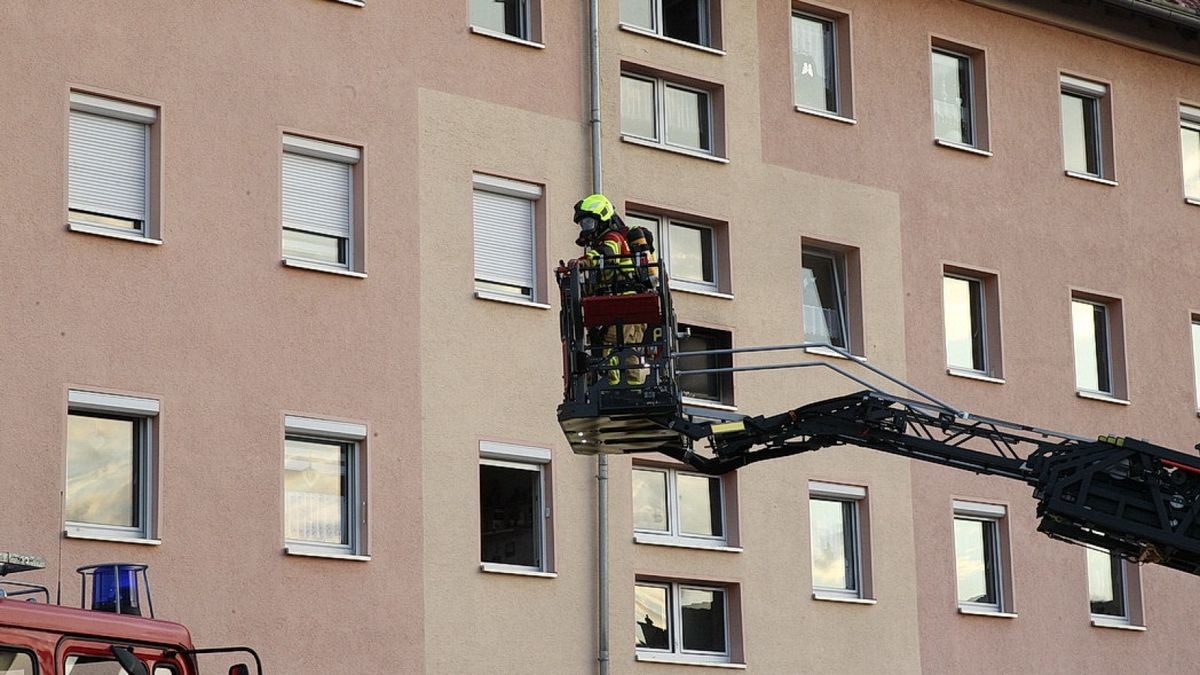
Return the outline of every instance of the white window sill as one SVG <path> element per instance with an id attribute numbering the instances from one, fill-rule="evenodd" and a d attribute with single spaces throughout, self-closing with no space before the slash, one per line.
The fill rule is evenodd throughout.
<path id="1" fill-rule="evenodd" d="M 676 654 L 658 654 L 642 652 L 637 652 L 635 657 L 638 662 L 671 664 L 678 665 L 709 667 L 731 669 L 746 669 L 746 664 L 739 663 L 712 661 L 694 658 Z"/>
<path id="2" fill-rule="evenodd" d="M 1200 198 L 1186 197 L 1184 200 L 1186 204 L 1196 206 L 1200 206 Z"/>
<path id="3" fill-rule="evenodd" d="M 1147 627 L 1136 625 L 1115 618 L 1111 619 L 1107 618 L 1092 618 L 1090 622 L 1093 627 L 1131 631 L 1138 632 L 1147 632 Z"/>
<path id="4" fill-rule="evenodd" d="M 684 405 L 730 412 L 735 412 L 739 409 L 735 406 L 718 403 L 703 399 L 698 399 L 685 396 L 681 396 L 681 401 Z"/>
<path id="5" fill-rule="evenodd" d="M 1005 384 L 1006 380 L 994 377 L 975 371 L 965 370 L 953 368 L 947 368 L 947 374 L 952 376 L 992 383 L 997 384 Z"/>
<path id="6" fill-rule="evenodd" d="M 1116 181 L 1088 174 L 1067 170 L 1066 169 L 1065 175 L 1069 177 L 1086 181 L 1105 185 L 1115 187 L 1120 184 Z"/>
<path id="7" fill-rule="evenodd" d="M 128 241 L 152 245 L 163 245 L 162 240 L 151 238 L 135 232 L 128 232 L 81 222 L 68 221 L 68 229 L 73 232 L 101 236 Z"/>
<path id="8" fill-rule="evenodd" d="M 491 301 L 547 310 L 552 309 L 551 305 L 532 301 L 521 297 L 507 295 L 485 291 L 477 290 L 474 293 L 474 297 L 481 300 Z"/>
<path id="9" fill-rule="evenodd" d="M 287 555 L 305 557 L 311 557 L 361 562 L 369 562 L 372 558 L 368 555 L 358 555 L 349 553 L 323 550 L 315 547 L 311 548 L 303 545 L 292 544 L 285 547 L 284 550 Z"/>
<path id="10" fill-rule="evenodd" d="M 1097 392 L 1081 391 L 1076 391 L 1076 395 L 1081 398 L 1127 406 L 1132 405 L 1129 400 L 1123 399 L 1107 394 Z"/>
<path id="11" fill-rule="evenodd" d="M 477 26 L 471 25 L 470 32 L 479 35 L 537 49 L 545 49 L 545 44 L 532 41 L 516 37 L 489 29 Z"/>
<path id="12" fill-rule="evenodd" d="M 729 300 L 734 300 L 734 295 L 711 290 L 705 290 L 697 288 L 682 286 L 675 283 L 671 283 L 671 290 L 674 291 L 710 297 Z"/>
<path id="13" fill-rule="evenodd" d="M 856 125 L 858 120 L 827 111 L 795 105 L 794 109 L 796 112 L 831 120 L 851 125 Z"/>
<path id="14" fill-rule="evenodd" d="M 813 600 L 863 605 L 876 605 L 878 600 L 867 598 L 860 598 L 850 597 L 818 591 L 813 591 L 812 596 Z"/>
<path id="15" fill-rule="evenodd" d="M 127 536 L 116 533 L 102 533 L 84 530 L 71 526 L 67 526 L 63 533 L 66 538 L 72 539 L 98 541 L 133 544 L 137 545 L 158 546 L 162 543 L 160 539 L 141 538 L 134 536 Z"/>
<path id="16" fill-rule="evenodd" d="M 976 147 L 943 139 L 937 138 L 934 141 L 935 145 L 946 148 L 961 151 L 979 156 L 988 157 L 992 157 L 994 153 Z"/>
<path id="17" fill-rule="evenodd" d="M 866 358 L 861 356 L 855 355 L 847 356 L 829 347 L 818 346 L 816 347 L 809 347 L 805 348 L 805 352 L 811 354 L 847 360 L 854 360 L 860 362 L 866 362 Z"/>
<path id="18" fill-rule="evenodd" d="M 642 533 L 635 533 L 633 539 L 636 544 L 660 546 L 696 550 L 707 550 L 728 553 L 742 553 L 744 549 L 740 547 L 729 546 L 722 542 L 715 541 L 697 540 Z"/>
<path id="19" fill-rule="evenodd" d="M 502 564 L 484 562 L 480 564 L 480 572 L 542 578 L 557 578 L 557 573 L 534 570 L 534 569 Z"/>
<path id="20" fill-rule="evenodd" d="M 1003 612 L 998 610 L 982 608 L 977 608 L 958 606 L 958 613 L 963 615 L 989 617 L 993 618 L 1014 619 L 1019 616 L 1015 613 Z"/>
<path id="21" fill-rule="evenodd" d="M 367 278 L 366 274 L 349 270 L 344 268 L 326 265 L 319 263 L 287 258 L 282 258 L 282 264 L 286 267 L 314 271 L 337 275 L 363 279 Z"/>
<path id="22" fill-rule="evenodd" d="M 620 139 L 624 142 L 700 159 L 723 164 L 729 164 L 728 158 L 721 157 L 701 151 L 685 149 L 633 136 L 622 134 Z"/>
<path id="23" fill-rule="evenodd" d="M 720 56 L 725 56 L 725 51 L 720 49 L 676 39 L 656 33 L 654 31 L 630 24 L 622 22 L 617 25 L 620 30 L 640 35 L 654 39 L 712 54 Z"/>
<path id="24" fill-rule="evenodd" d="M 336 2 L 353 6 L 360 7 L 365 7 L 365 2 L 362 0 L 333 0 Z"/>

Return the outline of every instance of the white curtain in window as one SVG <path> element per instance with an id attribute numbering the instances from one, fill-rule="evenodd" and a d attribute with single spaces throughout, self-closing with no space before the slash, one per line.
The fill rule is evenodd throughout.
<path id="1" fill-rule="evenodd" d="M 146 124 L 71 110 L 69 124 L 69 209 L 144 222 L 146 218 L 148 150 L 148 128 Z"/>
<path id="2" fill-rule="evenodd" d="M 342 162 L 285 152 L 283 158 L 283 178 L 282 182 L 283 222 L 285 227 L 334 237 L 349 238 L 351 229 L 351 165 Z"/>
<path id="3" fill-rule="evenodd" d="M 477 280 L 521 288 L 532 288 L 534 279 L 533 264 L 533 235 L 534 215 L 533 202 L 528 199 L 476 189 L 474 193 L 474 235 L 475 239 L 474 256 L 475 276 Z"/>

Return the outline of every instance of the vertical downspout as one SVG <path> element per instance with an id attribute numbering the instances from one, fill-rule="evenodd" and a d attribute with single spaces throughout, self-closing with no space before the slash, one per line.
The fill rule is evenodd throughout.
<path id="1" fill-rule="evenodd" d="M 598 595 L 597 620 L 598 642 L 598 675 L 609 675 L 609 635 L 608 508 L 608 459 L 606 454 L 600 453 L 597 457 L 597 573 Z M 601 193 L 603 189 L 601 153 L 600 80 L 600 68 L 598 0 L 588 0 L 589 28 L 591 109 L 590 118 L 592 173 L 592 193 Z"/>

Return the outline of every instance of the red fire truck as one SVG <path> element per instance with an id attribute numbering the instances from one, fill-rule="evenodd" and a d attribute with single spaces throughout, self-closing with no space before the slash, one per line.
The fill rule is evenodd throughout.
<path id="1" fill-rule="evenodd" d="M 254 660 L 257 675 L 262 675 L 261 661 L 255 651 L 247 647 L 195 648 L 188 629 L 180 624 L 155 618 L 144 564 L 112 563 L 80 567 L 82 608 L 65 607 L 51 601 L 51 594 L 46 586 L 3 579 L 8 574 L 43 569 L 46 563 L 41 557 L 0 552 L 0 675 L 198 675 L 197 655 L 243 652 Z M 228 668 L 229 675 L 250 675 L 250 668 L 242 662 Z M 142 607 L 148 609 L 148 616 L 142 616 Z"/>

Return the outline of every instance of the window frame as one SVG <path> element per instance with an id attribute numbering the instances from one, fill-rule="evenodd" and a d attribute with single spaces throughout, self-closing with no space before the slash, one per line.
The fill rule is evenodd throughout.
<path id="1" fill-rule="evenodd" d="M 622 123 L 621 138 L 670 150 L 716 158 L 720 158 L 718 151 L 719 146 L 716 131 L 716 89 L 708 89 L 695 84 L 688 84 L 662 75 L 652 74 L 622 68 L 620 75 L 621 80 L 630 79 L 652 84 L 653 100 L 653 116 L 655 137 L 648 137 L 625 131 Z M 668 133 L 666 103 L 666 91 L 668 87 L 683 91 L 701 95 L 704 100 L 705 126 L 697 130 L 702 137 L 707 139 L 709 148 L 697 148 L 670 142 L 667 138 Z"/>
<path id="2" fill-rule="evenodd" d="M 838 31 L 836 19 L 801 10 L 793 6 L 789 28 L 794 33 L 796 19 L 810 21 L 822 25 L 822 34 L 828 38 L 823 41 L 823 50 L 826 61 L 826 80 L 832 82 L 832 87 L 826 87 L 827 105 L 821 109 L 798 103 L 795 80 L 796 55 L 794 49 L 790 55 L 793 72 L 792 79 L 792 100 L 794 107 L 834 115 L 841 115 L 842 102 Z M 828 106 L 828 98 L 832 93 L 833 103 L 832 110 Z"/>
<path id="3" fill-rule="evenodd" d="M 965 118 L 969 133 L 967 139 L 958 141 L 941 137 L 937 134 L 936 121 L 936 104 L 934 112 L 935 125 L 934 132 L 934 138 L 943 142 L 968 146 L 974 148 L 979 148 L 978 112 L 976 91 L 977 83 L 975 56 L 935 41 L 931 47 L 931 73 L 934 57 L 939 54 L 956 59 L 958 66 L 958 76 L 961 80 L 965 72 L 967 90 L 964 96 L 967 108 Z M 931 90 L 931 99 L 933 103 L 937 103 L 936 95 Z"/>
<path id="4" fill-rule="evenodd" d="M 513 574 L 530 576 L 555 577 L 553 526 L 552 473 L 552 450 L 545 448 L 484 440 L 479 443 L 479 467 L 491 466 L 532 472 L 536 472 L 538 493 L 535 497 L 539 564 L 535 566 L 517 565 L 482 560 L 482 547 L 483 525 L 481 520 L 477 531 L 480 537 L 480 571 Z M 477 498 L 482 492 L 482 475 L 477 469 L 476 476 L 479 481 L 479 487 L 476 491 Z"/>
<path id="5" fill-rule="evenodd" d="M 989 310 L 984 280 L 955 272 L 945 271 L 943 275 L 943 319 L 945 335 L 944 344 L 946 351 L 946 361 L 948 369 L 990 376 L 991 371 L 988 327 Z M 976 346 L 976 338 L 972 337 L 972 366 L 968 367 L 950 363 L 949 326 L 945 290 L 945 280 L 954 280 L 966 282 L 968 286 L 972 308 L 978 306 L 978 316 L 969 308 L 972 333 L 978 332 L 978 346 Z M 978 352 L 981 367 L 975 367 L 974 358 L 976 352 Z"/>
<path id="6" fill-rule="evenodd" d="M 667 589 L 668 613 L 670 623 L 667 630 L 670 644 L 670 649 L 657 649 L 646 647 L 638 647 L 635 640 L 635 652 L 638 660 L 663 660 L 672 659 L 681 662 L 708 663 L 732 663 L 734 654 L 732 628 L 733 624 L 732 615 L 733 589 L 726 585 L 678 580 L 669 580 L 638 577 L 635 581 L 635 593 L 637 587 Z M 684 642 L 681 595 L 684 590 L 692 590 L 721 593 L 723 597 L 723 613 L 725 649 L 721 652 L 715 652 L 684 649 Z"/>
<path id="7" fill-rule="evenodd" d="M 1200 107 L 1180 103 L 1181 158 L 1181 164 L 1183 172 L 1183 189 L 1185 202 L 1195 205 L 1200 205 L 1200 186 L 1195 193 L 1189 193 L 1187 182 L 1189 167 L 1183 162 L 1187 159 L 1183 155 L 1183 134 L 1187 132 L 1196 133 L 1198 142 L 1200 142 Z M 1197 157 L 1197 166 L 1192 169 L 1200 175 L 1200 157 Z"/>
<path id="8" fill-rule="evenodd" d="M 690 0 L 700 5 L 697 13 L 700 19 L 700 27 L 701 41 L 695 42 L 666 34 L 663 0 L 643 0 L 650 4 L 651 21 L 652 25 L 648 27 L 637 24 L 627 20 L 620 14 L 620 7 L 618 6 L 619 25 L 625 29 L 650 35 L 686 46 L 696 47 L 720 52 L 720 0 Z"/>
<path id="9" fill-rule="evenodd" d="M 336 544 L 287 538 L 287 488 L 282 471 L 280 483 L 283 503 L 282 515 L 284 552 L 289 555 L 369 561 L 369 513 L 368 458 L 367 450 L 368 426 L 362 423 L 288 414 L 284 416 L 282 467 L 286 472 L 287 441 L 310 442 L 339 446 L 346 455 L 346 493 L 342 497 L 346 510 L 346 543 Z"/>
<path id="10" fill-rule="evenodd" d="M 1105 296 L 1092 292 L 1073 289 L 1070 294 L 1070 330 L 1073 361 L 1074 386 L 1079 397 L 1096 399 L 1112 402 L 1127 404 L 1127 381 L 1123 324 L 1124 310 L 1122 300 L 1117 297 Z M 1108 380 L 1109 389 L 1099 388 L 1095 389 L 1079 386 L 1079 368 L 1081 356 L 1076 346 L 1075 307 L 1076 303 L 1104 309 L 1104 338 L 1106 345 L 1105 355 L 1106 361 L 1104 365 Z M 1093 354 L 1097 351 L 1097 345 L 1093 344 L 1090 349 Z M 1101 371 L 1097 362 L 1098 377 Z"/>
<path id="11" fill-rule="evenodd" d="M 480 280 L 477 267 L 473 269 L 474 294 L 476 298 L 546 307 L 547 292 L 543 279 L 545 275 L 545 257 L 541 251 L 546 237 L 544 211 L 546 192 L 545 186 L 541 184 L 479 172 L 474 172 L 472 178 L 472 188 L 473 260 L 479 256 L 475 206 L 475 194 L 481 192 L 529 201 L 530 222 L 529 227 L 530 246 L 529 250 L 530 284 L 528 296 L 517 291 L 517 287 L 497 282 Z"/>
<path id="12" fill-rule="evenodd" d="M 134 469 L 134 514 L 137 525 L 130 527 L 68 520 L 64 512 L 63 518 L 64 536 L 71 538 L 108 540 L 135 543 L 158 544 L 159 478 L 159 442 L 161 438 L 160 421 L 161 406 L 158 399 L 138 396 L 115 394 L 79 389 L 69 389 L 68 394 L 67 417 L 75 416 L 131 421 L 134 425 L 132 454 Z M 64 458 L 64 496 L 69 475 L 69 453 Z"/>
<path id="13" fill-rule="evenodd" d="M 682 387 L 682 382 L 679 383 L 682 402 L 690 405 L 732 410 L 736 408 L 736 396 L 733 373 L 729 372 L 696 375 L 695 377 L 716 376 L 720 390 L 718 400 L 690 396 Z M 688 352 L 682 349 L 683 335 L 711 339 L 714 346 L 709 349 L 733 349 L 733 331 L 688 323 L 679 323 L 678 353 L 683 359 Z M 732 367 L 732 356 L 727 354 L 702 357 L 700 358 L 715 358 L 718 362 L 717 367 Z M 680 367 L 677 360 L 676 371 L 687 370 Z M 728 347 L 720 346 L 728 343 Z"/>
<path id="14" fill-rule="evenodd" d="M 982 614 L 1015 616 L 1011 572 L 1011 554 L 1008 547 L 1007 518 L 1007 507 L 1002 505 L 954 500 L 952 505 L 953 525 L 960 521 L 979 522 L 984 524 L 983 534 L 984 538 L 985 573 L 994 585 L 996 596 L 996 603 L 964 601 L 958 599 L 958 542 L 952 528 L 952 546 L 956 587 L 955 599 L 960 614 Z M 992 554 L 988 560 L 988 543 Z"/>
<path id="15" fill-rule="evenodd" d="M 790 6 L 788 25 L 788 51 L 787 56 L 790 68 L 789 100 L 793 109 L 797 112 L 854 124 L 853 63 L 851 13 L 824 5 L 793 0 Z M 830 110 L 826 107 L 816 108 L 798 103 L 796 91 L 796 55 L 792 45 L 794 38 L 795 18 L 807 19 L 827 25 L 829 38 L 823 46 L 826 58 L 830 63 L 826 65 L 833 75 L 833 94 L 835 101 L 835 110 Z"/>
<path id="16" fill-rule="evenodd" d="M 301 132 L 286 130 L 282 133 L 280 161 L 280 255 L 284 266 L 365 278 L 365 168 L 365 152 L 363 146 L 341 141 L 329 140 Z M 286 159 L 288 155 L 343 165 L 348 173 L 347 232 L 345 238 L 321 226 L 287 223 L 284 202 Z M 284 238 L 287 231 L 336 239 L 344 253 L 345 261 L 336 263 L 287 253 Z"/>
<path id="17" fill-rule="evenodd" d="M 1065 174 L 1071 177 L 1116 185 L 1115 175 L 1111 103 L 1112 89 L 1110 84 L 1067 74 L 1059 73 L 1060 108 L 1060 125 L 1061 147 Z M 1066 150 L 1067 138 L 1066 120 L 1061 111 L 1062 100 L 1065 96 L 1083 100 L 1085 158 L 1088 148 L 1094 153 L 1095 172 L 1090 165 L 1085 171 L 1069 168 Z M 1092 116 L 1093 133 L 1088 137 L 1087 129 L 1089 112 Z"/>
<path id="18" fill-rule="evenodd" d="M 809 528 L 810 536 L 809 547 L 812 596 L 814 600 L 869 600 L 873 597 L 869 537 L 869 520 L 868 492 L 866 487 L 809 480 L 808 488 L 809 506 Z M 819 586 L 811 572 L 811 564 L 816 561 L 811 551 L 815 543 L 812 539 L 812 501 L 836 502 L 842 504 L 842 520 L 844 537 L 848 532 L 850 542 L 843 541 L 843 550 L 849 550 L 852 556 L 853 589 Z M 849 513 L 850 527 L 847 533 L 847 513 Z"/>
<path id="19" fill-rule="evenodd" d="M 1109 560 L 1110 580 L 1117 583 L 1113 595 L 1118 595 L 1122 610 L 1122 614 L 1108 614 L 1094 611 L 1091 605 L 1090 597 L 1092 586 L 1091 566 L 1089 561 L 1087 572 L 1089 599 L 1089 614 L 1092 621 L 1110 623 L 1131 624 L 1130 597 L 1128 586 L 1128 575 L 1125 562 L 1121 557 L 1115 556 L 1109 551 L 1088 546 L 1085 550 L 1087 555 L 1095 553 L 1103 553 Z M 1114 566 L 1116 574 L 1112 574 Z"/>
<path id="20" fill-rule="evenodd" d="M 11 654 L 26 656 L 29 660 L 32 670 L 29 675 L 39 675 L 41 663 L 38 654 L 26 646 L 5 644 L 0 643 L 0 652 L 7 652 Z"/>
<path id="21" fill-rule="evenodd" d="M 654 222 L 655 244 L 657 259 L 665 269 L 672 289 L 711 294 L 724 294 L 727 287 L 723 251 L 728 249 L 724 245 L 725 229 L 717 224 L 700 222 L 686 217 L 656 213 L 627 204 L 626 213 L 626 220 L 640 219 Z M 711 259 L 713 280 L 709 282 L 675 277 L 671 263 L 672 246 L 671 241 L 671 228 L 676 225 L 694 229 L 707 230 L 709 239 L 709 255 Z"/>
<path id="22" fill-rule="evenodd" d="M 1191 317 L 1189 334 L 1192 344 L 1193 372 L 1194 401 L 1197 415 L 1200 416 L 1200 313 L 1192 312 Z"/>
<path id="23" fill-rule="evenodd" d="M 473 0 L 467 0 L 467 8 L 468 24 L 471 32 L 529 46 L 543 47 L 541 24 L 541 0 L 516 0 L 521 5 L 520 28 L 519 35 L 485 26 L 477 22 L 472 14 Z"/>
<path id="24" fill-rule="evenodd" d="M 807 313 L 803 288 L 806 281 L 805 269 L 803 258 L 809 256 L 827 259 L 831 262 L 837 307 L 835 308 L 844 338 L 845 345 L 833 345 L 832 339 L 829 344 L 853 353 L 854 337 L 851 330 L 849 305 L 850 297 L 848 280 L 849 274 L 849 263 L 845 252 L 818 246 L 803 245 L 801 253 L 801 291 L 802 312 Z M 807 327 L 802 325 L 805 343 L 817 342 L 810 338 Z M 828 311 L 822 305 L 821 311 Z"/>
<path id="25" fill-rule="evenodd" d="M 633 529 L 635 543 L 679 545 L 696 548 L 729 548 L 730 538 L 729 515 L 731 510 L 728 505 L 729 493 L 725 480 L 720 476 L 711 476 L 690 470 L 656 464 L 634 463 L 631 468 L 632 472 L 643 471 L 663 474 L 666 491 L 667 526 L 665 531 L 640 528 L 634 522 Z M 721 534 L 714 536 L 685 533 L 682 528 L 680 494 L 678 487 L 678 479 L 681 475 L 715 480 L 719 489 L 719 499 L 716 505 L 718 518 L 721 525 Z"/>

